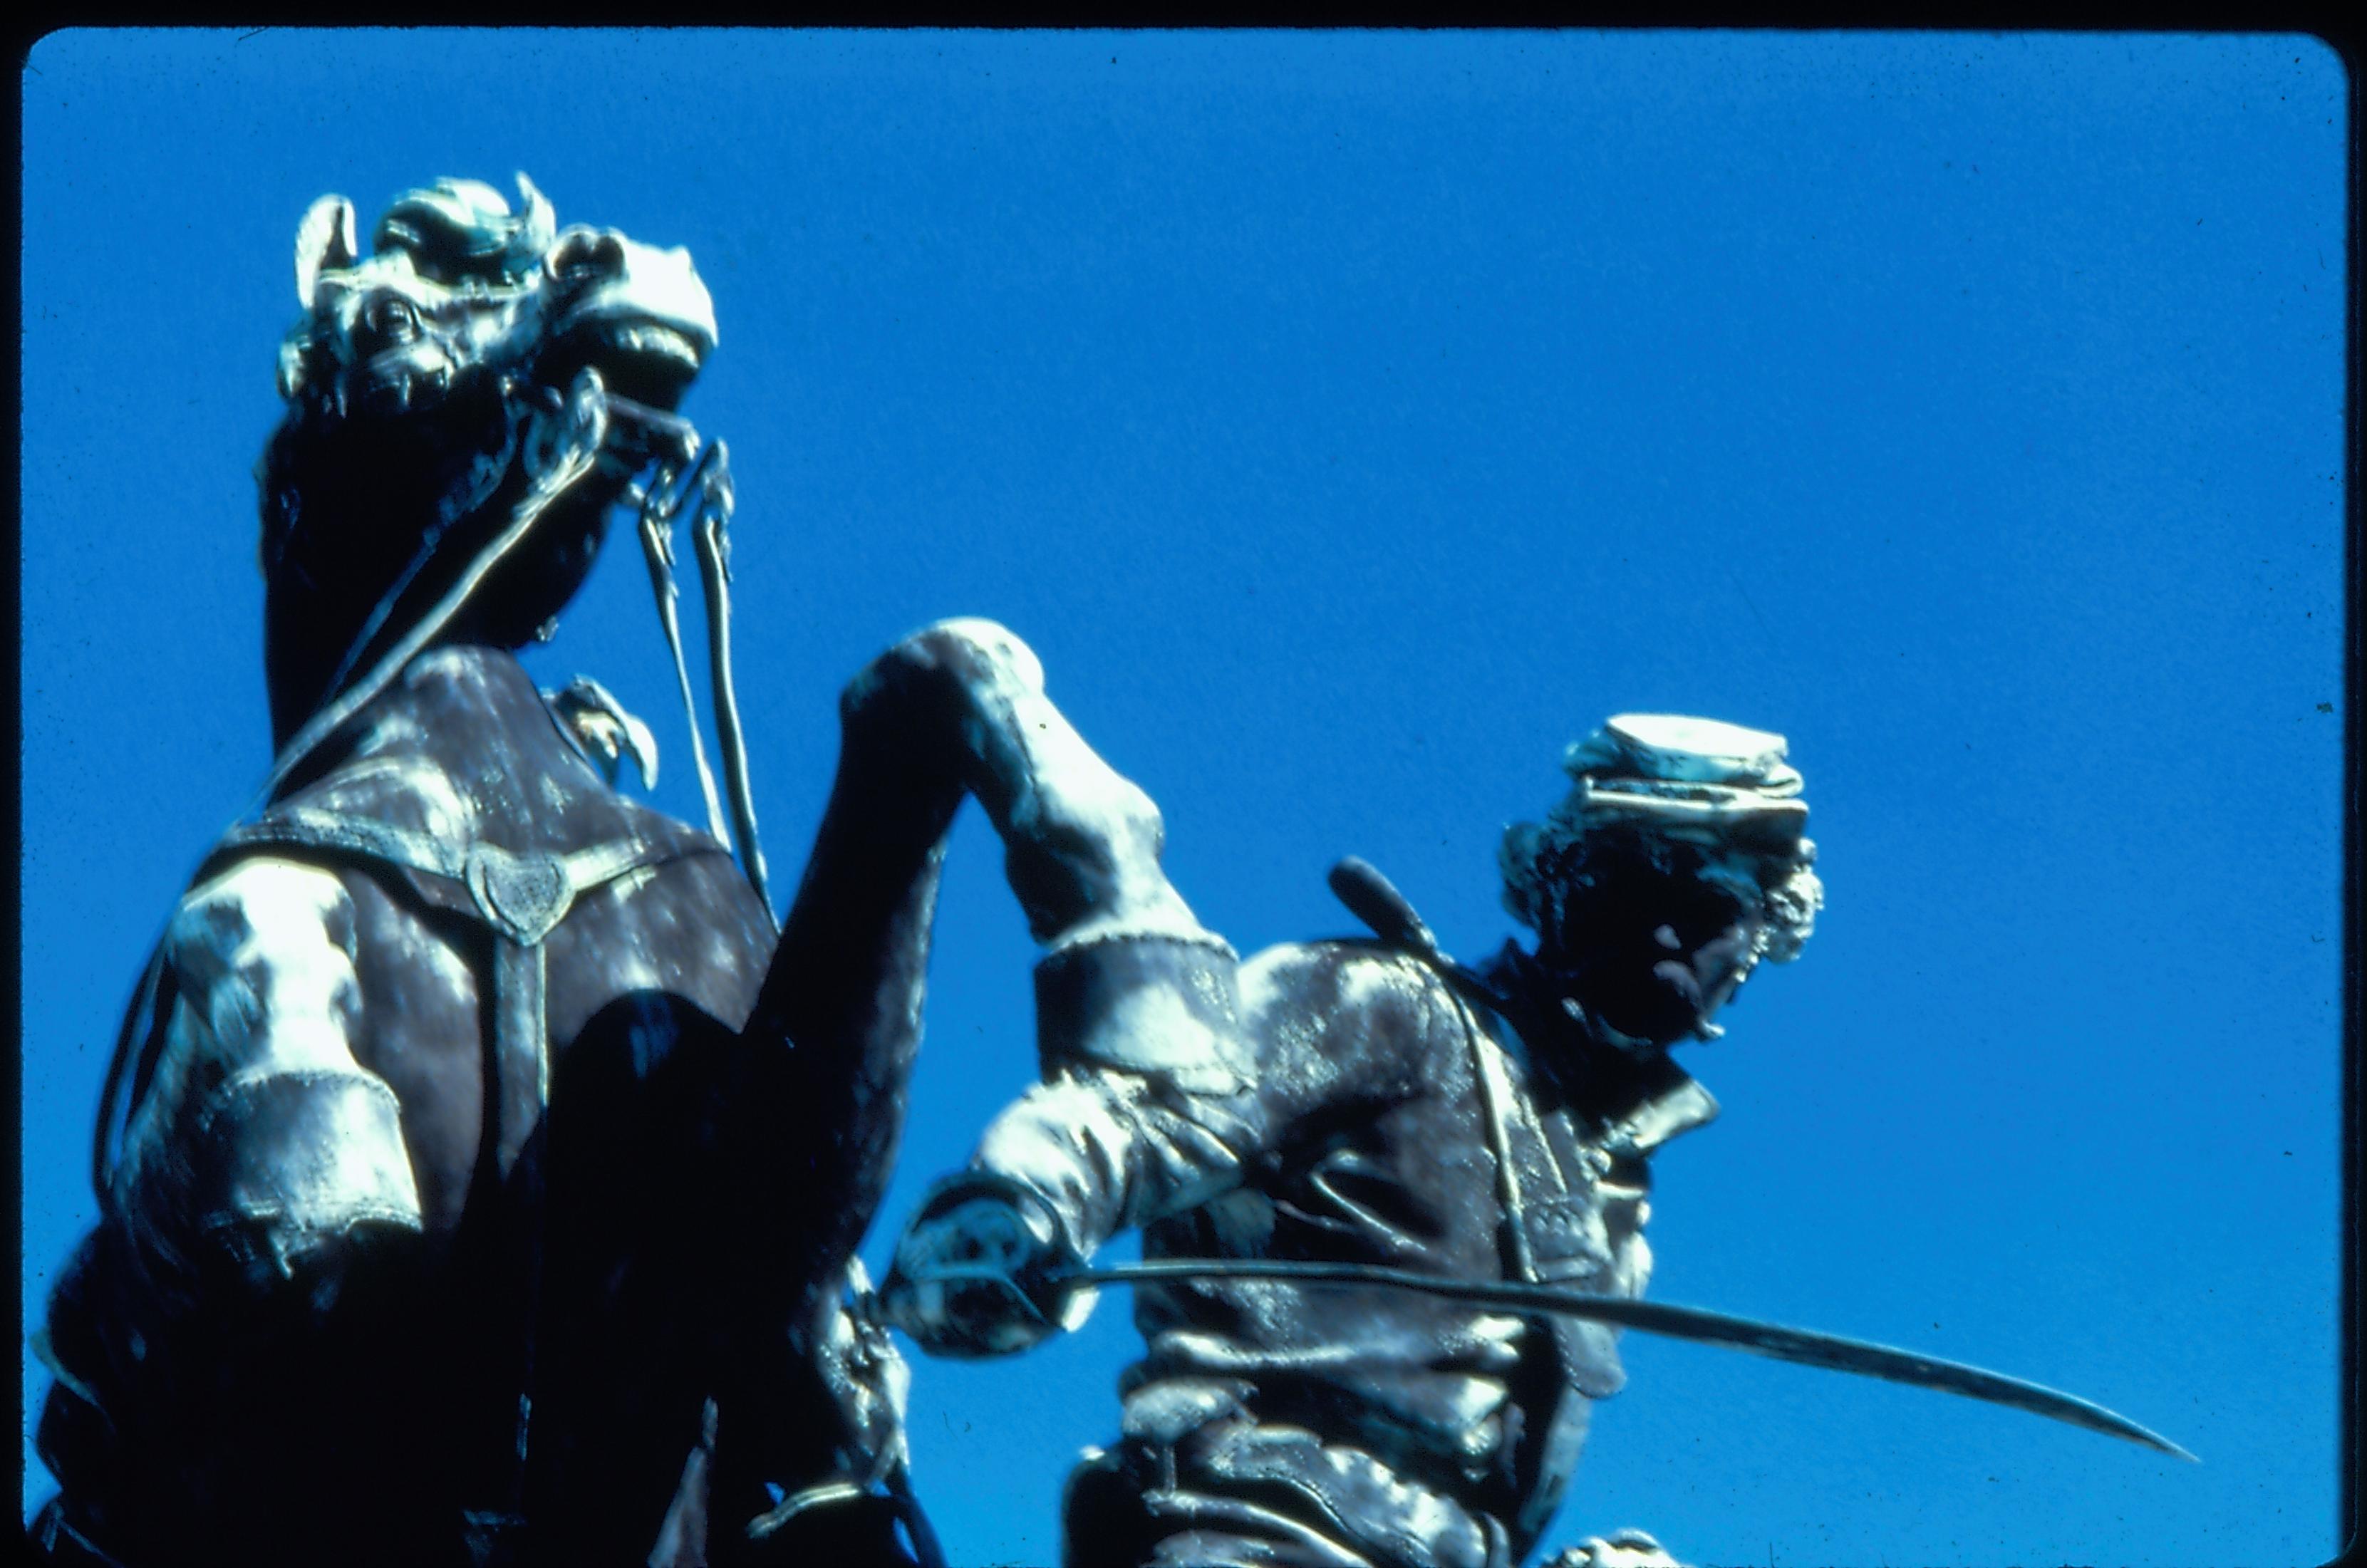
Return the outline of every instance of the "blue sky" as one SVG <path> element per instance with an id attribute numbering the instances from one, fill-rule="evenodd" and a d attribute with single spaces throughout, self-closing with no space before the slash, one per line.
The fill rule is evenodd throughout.
<path id="1" fill-rule="evenodd" d="M 1321 878 L 1348 852 L 1383 866 L 1457 953 L 1499 942 L 1494 840 L 1559 794 L 1558 749 L 1617 710 L 1697 711 L 1789 735 L 1831 903 L 1802 962 L 1761 976 L 1693 1066 L 1726 1113 L 1658 1162 L 1655 1296 L 1919 1348 L 2035 1378 L 2113 1405 L 2201 1453 L 2195 1467 L 2011 1412 L 1634 1336 L 1553 1540 L 1640 1525 L 1697 1563 L 2319 1562 L 2336 1551 L 2345 73 L 2305 38 L 1773 34 L 57 34 L 25 66 L 23 561 L 24 1303 L 29 1318 L 89 1208 L 85 1134 L 119 1007 L 183 881 L 267 766 L 251 468 L 275 417 L 273 352 L 294 312 L 290 237 L 307 202 L 335 189 L 364 209 L 435 175 L 533 176 L 560 214 L 691 250 L 716 299 L 722 344 L 685 411 L 734 455 L 739 682 L 775 880 L 789 885 L 828 787 L 838 685 L 898 634 L 950 613 L 994 615 L 1031 640 L 1079 727 L 1166 809 L 1172 875 L 1204 919 L 1244 948 L 1353 929 Z M 958 1564 L 1052 1562 L 1058 1483 L 1077 1447 L 1114 1434 L 1113 1379 L 1137 1345 L 1115 1292 L 1082 1333 L 1019 1363 L 915 1367 L 916 1477 Z M 1027 938 L 974 813 L 957 833 L 904 1168 L 868 1251 L 1033 1069 Z M 700 816 L 640 563 L 614 550 L 535 671 L 596 675 L 658 730 L 665 807 Z"/>

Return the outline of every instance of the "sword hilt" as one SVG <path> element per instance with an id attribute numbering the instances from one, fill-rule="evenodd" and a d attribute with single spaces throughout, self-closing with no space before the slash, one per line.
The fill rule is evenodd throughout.
<path id="1" fill-rule="evenodd" d="M 1407 951 L 1425 963 L 1465 995 L 1501 1011 L 1506 1000 L 1479 975 L 1446 953 L 1427 924 L 1388 878 L 1369 863 L 1353 854 L 1339 861 L 1329 872 L 1326 883 L 1350 911 L 1365 923 L 1385 943 Z"/>
<path id="2" fill-rule="evenodd" d="M 1440 948 L 1435 936 L 1400 892 L 1379 870 L 1360 857 L 1351 855 L 1339 861 L 1329 872 L 1326 883 L 1345 907 L 1386 942 L 1410 948 L 1441 964 L 1452 966 L 1452 961 Z"/>

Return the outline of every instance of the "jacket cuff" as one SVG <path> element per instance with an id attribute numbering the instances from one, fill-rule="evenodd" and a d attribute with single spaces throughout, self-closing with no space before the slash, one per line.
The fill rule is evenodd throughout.
<path id="1" fill-rule="evenodd" d="M 1224 940 L 1202 929 L 1112 927 L 1081 930 L 1057 942 L 1035 973 L 1040 1062 L 1047 1078 L 1062 1067 L 1079 1064 L 1116 1068 L 1200 1094 L 1237 1094 L 1251 1082 L 1250 1061 L 1240 1021 L 1237 953 Z"/>

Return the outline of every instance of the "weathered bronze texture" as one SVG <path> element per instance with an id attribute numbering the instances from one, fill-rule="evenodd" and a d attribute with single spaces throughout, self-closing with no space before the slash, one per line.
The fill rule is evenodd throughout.
<path id="1" fill-rule="evenodd" d="M 949 823 L 971 792 L 1006 836 L 1014 886 L 1046 942 L 1208 939 L 1157 871 L 1158 814 L 1066 725 L 1025 644 L 990 622 L 946 622 L 895 644 L 845 689 L 838 772 L 795 898 L 775 934 L 728 666 L 728 466 L 675 408 L 717 341 L 711 305 L 687 254 L 557 220 L 522 175 L 518 212 L 490 186 L 449 179 L 398 197 L 361 253 L 350 202 L 323 197 L 298 231 L 299 321 L 280 356 L 286 414 L 261 468 L 267 677 L 277 751 L 257 811 L 216 843 L 155 952 L 110 1070 L 92 1160 L 101 1214 L 54 1292 L 41 1345 L 56 1372 L 38 1440 L 63 1491 L 32 1528 L 36 1544 L 62 1562 L 433 1564 L 912 1561 L 934 1550 L 903 1477 L 902 1367 L 883 1330 L 849 1314 L 855 1247 L 886 1190 L 921 1030 L 933 915 Z M 620 506 L 637 509 L 675 656 L 671 535 L 688 520 L 708 598 L 725 787 L 704 832 L 633 803 L 613 786 L 623 756 L 654 772 L 648 730 L 588 679 L 546 698 L 514 652 L 551 634 Z"/>

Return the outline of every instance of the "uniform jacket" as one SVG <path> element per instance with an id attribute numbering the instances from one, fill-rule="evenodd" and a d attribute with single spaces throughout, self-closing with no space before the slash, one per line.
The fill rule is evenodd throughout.
<path id="1" fill-rule="evenodd" d="M 1084 1062 L 1067 1064 L 999 1118 L 983 1138 L 974 1166 L 1019 1181 L 1048 1201 L 1082 1252 L 1127 1224 L 1142 1226 L 1144 1255 L 1361 1261 L 1459 1279 L 1552 1280 L 1625 1298 L 1640 1295 L 1649 1276 L 1648 1157 L 1662 1142 L 1715 1116 L 1715 1101 L 1662 1054 L 1643 1062 L 1525 1020 L 1529 1036 L 1467 998 L 1421 958 L 1368 942 L 1328 942 L 1268 949 L 1240 970 L 1240 1020 L 1250 1057 L 1243 1083 L 1221 1094 Z M 1231 1404 L 1357 1446 L 1503 1520 L 1523 1551 L 1558 1503 L 1582 1440 L 1589 1402 L 1613 1394 L 1624 1381 L 1612 1328 L 1569 1319 L 1524 1319 L 1391 1288 L 1215 1280 L 1136 1287 L 1136 1318 L 1149 1352 L 1125 1377 L 1128 1427 L 1167 1438 Z"/>

